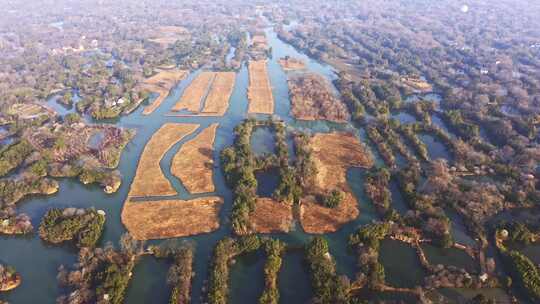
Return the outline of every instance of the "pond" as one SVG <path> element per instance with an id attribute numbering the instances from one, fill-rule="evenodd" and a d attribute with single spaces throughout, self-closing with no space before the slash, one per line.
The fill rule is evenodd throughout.
<path id="1" fill-rule="evenodd" d="M 386 280 L 387 284 L 394 287 L 413 288 L 422 284 L 426 274 L 419 260 L 416 250 L 404 242 L 389 239 L 385 239 L 381 242 L 379 254 L 379 260 L 383 265 L 385 269 Z"/>
<path id="2" fill-rule="evenodd" d="M 392 206 L 401 216 L 405 215 L 408 210 L 410 210 L 408 206 L 396 180 L 395 179 L 391 179 L 389 183 L 389 189 L 391 193 L 392 205 Z"/>
<path id="3" fill-rule="evenodd" d="M 250 139 L 251 147 L 256 156 L 261 156 L 267 154 L 271 154 L 275 153 L 275 148 L 276 142 L 273 130 L 268 127 L 255 127 Z"/>
<path id="4" fill-rule="evenodd" d="M 280 303 L 286 304 L 291 303 L 308 303 L 312 295 L 312 287 L 311 285 L 309 271 L 305 262 L 305 255 L 303 250 L 295 250 L 284 253 L 282 264 L 278 278 L 278 284 L 280 295 Z"/>
<path id="5" fill-rule="evenodd" d="M 478 273 L 477 264 L 474 259 L 463 250 L 455 248 L 443 248 L 435 246 L 431 244 L 425 243 L 421 245 L 430 264 L 434 265 L 441 264 L 447 266 L 453 266 L 465 269 L 468 273 Z"/>
<path id="6" fill-rule="evenodd" d="M 229 297 L 230 303 L 257 303 L 264 289 L 264 266 L 266 259 L 266 257 L 262 250 L 258 250 L 258 251 L 239 256 L 235 259 L 235 263 L 231 266 L 230 273 L 230 293 Z"/>
<path id="7" fill-rule="evenodd" d="M 431 118 L 433 125 L 434 125 L 440 128 L 448 134 L 452 139 L 456 138 L 456 137 L 448 128 L 446 124 L 439 115 L 435 113 L 435 114 L 432 115 Z"/>
<path id="8" fill-rule="evenodd" d="M 405 112 L 399 112 L 395 114 L 390 115 L 392 116 L 390 117 L 393 118 L 399 121 L 401 125 L 402 124 L 408 124 L 417 122 L 417 119 L 413 116 Z"/>
<path id="9" fill-rule="evenodd" d="M 98 131 L 90 136 L 87 143 L 88 147 L 92 149 L 98 149 L 105 137 L 105 135 L 104 131 Z"/>
<path id="10" fill-rule="evenodd" d="M 167 277 L 168 271 L 172 263 L 165 259 L 157 259 L 151 256 L 143 256 L 133 270 L 133 277 L 126 292 L 125 303 L 132 303 L 141 301 L 145 303 L 167 303 L 172 289 L 171 285 L 167 284 Z M 155 274 L 151 276 L 146 276 L 149 273 Z"/>
<path id="11" fill-rule="evenodd" d="M 255 172 L 255 177 L 257 180 L 257 195 L 260 197 L 272 197 L 272 195 L 277 188 L 279 184 L 280 180 L 279 169 L 275 168 L 265 170 L 259 170 Z"/>
<path id="12" fill-rule="evenodd" d="M 452 159 L 448 151 L 446 146 L 435 138 L 434 136 L 427 134 L 420 134 L 419 136 L 422 141 L 426 144 L 428 152 L 428 154 L 431 160 L 436 160 L 434 159 L 442 158 L 448 161 Z"/>

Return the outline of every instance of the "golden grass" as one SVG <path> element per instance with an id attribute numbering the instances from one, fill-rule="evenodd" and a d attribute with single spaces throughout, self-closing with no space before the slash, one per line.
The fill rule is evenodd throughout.
<path id="1" fill-rule="evenodd" d="M 230 99 L 234 86 L 236 77 L 236 73 L 232 72 L 203 72 L 187 87 L 179 102 L 173 107 L 172 111 L 188 110 L 194 114 L 187 114 L 173 115 L 182 117 L 199 116 L 223 116 L 228 108 Z M 203 109 L 200 112 L 201 103 L 204 103 Z"/>
<path id="2" fill-rule="evenodd" d="M 218 72 L 213 82 L 209 93 L 206 99 L 204 107 L 202 111 L 204 113 L 210 114 L 210 113 L 222 116 L 224 115 L 229 105 L 230 98 L 235 84 L 236 74 L 235 72 Z"/>
<path id="3" fill-rule="evenodd" d="M 176 111 L 187 110 L 193 112 L 199 112 L 201 105 L 206 94 L 215 77 L 215 73 L 211 72 L 202 72 L 196 77 L 184 91 L 180 99 L 177 103 L 172 109 L 172 111 Z"/>
<path id="4" fill-rule="evenodd" d="M 258 198 L 255 205 L 255 210 L 250 214 L 250 218 L 249 220 L 251 231 L 257 233 L 273 233 L 282 232 L 286 233 L 290 231 L 293 219 L 292 206 L 288 204 L 278 202 L 270 198 Z"/>
<path id="5" fill-rule="evenodd" d="M 219 228 L 219 213 L 224 200 L 219 197 L 206 197 L 186 201 L 178 200 L 145 201 L 141 202 L 126 202 L 121 215 L 122 222 L 133 237 L 138 240 L 159 239 L 187 236 L 211 232 Z"/>
<path id="6" fill-rule="evenodd" d="M 356 199 L 347 183 L 346 176 L 348 167 L 363 167 L 368 168 L 373 165 L 373 160 L 371 156 L 360 142 L 356 136 L 346 133 L 331 133 L 329 134 L 317 134 L 310 139 L 310 145 L 313 150 L 313 159 L 318 170 L 312 192 L 318 194 L 326 194 L 333 190 L 338 189 L 344 193 L 344 199 L 337 208 L 326 208 L 317 203 L 314 196 L 308 196 L 301 200 L 300 219 L 304 232 L 318 234 L 337 231 L 344 224 L 353 220 L 359 215 L 358 204 Z"/>
<path id="7" fill-rule="evenodd" d="M 157 74 L 145 80 L 141 87 L 150 91 L 158 94 L 158 97 L 149 105 L 143 110 L 143 115 L 148 115 L 154 112 L 161 104 L 165 100 L 173 86 L 187 75 L 187 71 L 181 70 L 160 70 Z"/>
<path id="8" fill-rule="evenodd" d="M 47 113 L 48 108 L 37 104 L 31 103 L 19 104 L 14 104 L 8 109 L 7 114 L 12 115 L 17 115 L 22 118 L 25 119 L 36 117 L 40 115 L 48 114 Z"/>
<path id="9" fill-rule="evenodd" d="M 252 113 L 273 114 L 274 110 L 274 103 L 270 81 L 268 76 L 266 60 L 251 60 L 249 63 L 249 79 L 248 96 L 249 102 L 248 113 Z"/>
<path id="10" fill-rule="evenodd" d="M 164 176 L 159 163 L 166 152 L 176 143 L 189 134 L 195 131 L 200 126 L 195 124 L 166 123 L 154 134 L 145 147 L 139 161 L 135 176 L 130 188 L 129 197 L 140 196 L 158 196 L 175 195 L 176 192 L 170 183 L 168 179 Z"/>
<path id="11" fill-rule="evenodd" d="M 198 135 L 190 141 L 184 143 L 173 159 L 171 168 L 172 174 L 180 179 L 182 183 L 190 193 L 206 193 L 215 191 L 215 187 L 213 181 L 213 146 L 218 125 L 219 124 L 215 123 L 205 129 Z"/>
<path id="12" fill-rule="evenodd" d="M 429 92 L 433 90 L 433 86 L 428 83 L 418 78 L 406 77 L 405 77 L 401 79 L 403 84 L 415 90 L 417 90 L 423 92 Z"/>
<path id="13" fill-rule="evenodd" d="M 305 69 L 305 62 L 299 59 L 289 57 L 287 58 L 283 58 L 279 59 L 279 63 L 281 66 L 283 70 L 287 71 L 300 70 Z"/>

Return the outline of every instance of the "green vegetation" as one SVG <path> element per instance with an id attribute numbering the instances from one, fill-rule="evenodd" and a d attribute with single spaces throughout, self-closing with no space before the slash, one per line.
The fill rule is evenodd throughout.
<path id="1" fill-rule="evenodd" d="M 465 121 L 462 115 L 460 110 L 451 110 L 443 112 L 443 118 L 449 125 L 451 129 L 455 132 L 461 137 L 468 140 L 479 135 L 479 130 L 478 126 L 471 123 Z"/>
<path id="2" fill-rule="evenodd" d="M 307 245 L 306 252 L 306 258 L 310 269 L 311 277 L 311 281 L 314 291 L 314 303 L 347 303 L 349 299 L 349 295 L 348 291 L 349 287 L 349 282 L 344 278 L 340 277 L 336 274 L 335 263 L 330 255 L 327 241 L 321 237 L 316 237 Z"/>
<path id="3" fill-rule="evenodd" d="M 0 152 L 0 177 L 4 176 L 14 169 L 21 165 L 24 160 L 32 153 L 33 149 L 31 145 L 25 140 L 19 142 L 2 149 Z"/>
<path id="4" fill-rule="evenodd" d="M 391 175 L 389 170 L 385 168 L 380 168 L 374 167 L 367 173 L 364 185 L 366 194 L 371 200 L 377 209 L 380 214 L 384 215 L 390 212 L 391 208 L 391 194 L 389 190 L 389 184 Z"/>
<path id="5" fill-rule="evenodd" d="M 356 246 L 362 244 L 377 251 L 379 250 L 381 240 L 384 239 L 389 232 L 390 224 L 385 222 L 377 223 L 364 226 L 359 229 L 354 233 L 349 236 L 349 246 Z"/>
<path id="6" fill-rule="evenodd" d="M 55 244 L 73 240 L 78 247 L 94 247 L 101 236 L 105 220 L 105 216 L 99 212 L 93 209 L 84 210 L 80 209 L 70 208 L 62 210 L 54 208 L 48 211 L 43 218 L 39 228 L 39 234 L 42 239 Z"/>
<path id="7" fill-rule="evenodd" d="M 507 254 L 508 262 L 510 265 L 510 269 L 516 282 L 530 295 L 532 301 L 540 301 L 540 272 L 537 266 L 527 257 L 521 253 L 514 250 L 510 250 Z"/>
<path id="8" fill-rule="evenodd" d="M 266 263 L 264 268 L 265 280 L 265 288 L 262 295 L 259 299 L 260 304 L 279 304 L 279 292 L 277 284 L 277 280 L 278 274 L 282 264 L 282 255 L 285 248 L 285 244 L 278 240 L 269 239 L 264 241 L 264 250 L 266 254 L 267 258 Z"/>
<path id="9" fill-rule="evenodd" d="M 289 159 L 285 127 L 282 122 L 273 120 L 259 121 L 252 119 L 247 119 L 235 128 L 235 141 L 233 146 L 225 148 L 221 153 L 220 157 L 224 174 L 228 185 L 233 188 L 234 194 L 233 210 L 231 218 L 234 232 L 241 235 L 249 233 L 249 215 L 254 210 L 257 197 L 257 181 L 255 177 L 255 171 L 269 169 L 277 165 L 280 173 L 280 182 L 273 194 L 274 199 L 291 204 L 299 201 L 303 193 L 303 188 L 314 175 L 315 171 L 310 152 L 307 147 L 307 136 L 299 136 L 296 142 L 297 161 L 294 168 L 289 165 Z M 250 143 L 251 135 L 255 127 L 269 127 L 275 132 L 276 142 L 276 154 L 257 157 L 252 151 Z"/>
<path id="10" fill-rule="evenodd" d="M 58 279 L 61 285 L 69 288 L 68 295 L 59 297 L 56 303 L 113 303 L 118 304 L 123 303 L 126 290 L 131 278 L 132 271 L 136 263 L 137 259 L 144 251 L 144 244 L 135 240 L 128 234 L 124 234 L 120 240 L 120 250 L 115 250 L 110 244 L 102 248 L 98 248 L 84 247 L 80 249 L 78 261 L 72 271 L 68 271 L 62 266 L 59 270 Z"/>
<path id="11" fill-rule="evenodd" d="M 343 201 L 344 195 L 342 191 L 338 190 L 332 190 L 329 194 L 322 199 L 322 205 L 328 208 L 334 208 L 338 207 L 341 202 Z"/>
<path id="12" fill-rule="evenodd" d="M 366 128 L 366 132 L 370 140 L 374 142 L 377 148 L 385 162 L 389 167 L 396 167 L 396 161 L 392 150 L 386 142 L 385 138 L 382 136 L 375 126 L 371 125 Z"/>
<path id="13" fill-rule="evenodd" d="M 173 256 L 174 260 L 174 263 L 169 270 L 167 282 L 173 286 L 169 302 L 169 304 L 186 304 L 190 303 L 191 283 L 193 272 L 193 249 L 187 246 L 183 246 L 174 252 Z"/>

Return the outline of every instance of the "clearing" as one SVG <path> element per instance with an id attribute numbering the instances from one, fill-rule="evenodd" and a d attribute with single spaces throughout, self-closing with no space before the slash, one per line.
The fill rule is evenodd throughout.
<path id="1" fill-rule="evenodd" d="M 141 87 L 151 92 L 158 94 L 158 97 L 149 105 L 143 110 L 142 115 L 148 115 L 154 112 L 161 104 L 165 100 L 173 86 L 181 80 L 187 75 L 187 71 L 181 70 L 172 69 L 170 70 L 159 70 L 158 74 L 155 75 L 145 80 L 144 81 Z"/>
<path id="2" fill-rule="evenodd" d="M 274 110 L 274 101 L 270 81 L 268 76 L 266 60 L 251 60 L 249 63 L 249 79 L 248 96 L 249 102 L 248 113 L 252 113 L 273 114 Z"/>
<path id="3" fill-rule="evenodd" d="M 223 202 L 222 198 L 213 196 L 184 201 L 182 200 L 168 200 L 133 202 L 126 202 L 121 215 L 122 222 L 133 237 L 138 240 L 160 239 L 189 236 L 198 234 L 211 232 L 219 228 L 219 213 Z"/>
<path id="4" fill-rule="evenodd" d="M 300 219 L 303 228 L 305 232 L 319 234 L 337 231 L 342 225 L 355 219 L 359 214 L 358 202 L 347 183 L 346 176 L 348 168 L 353 167 L 358 167 L 369 168 L 373 165 L 373 161 L 372 157 L 364 147 L 356 136 L 346 133 L 332 133 L 328 134 L 317 134 L 310 139 L 310 145 L 313 150 L 313 160 L 317 168 L 318 172 L 315 178 L 314 189 L 310 191 L 310 195 L 301 200 Z M 342 202 L 335 208 L 326 208 L 316 202 L 315 195 L 326 194 L 333 190 L 339 190 L 343 192 L 344 196 Z"/>
<path id="5" fill-rule="evenodd" d="M 164 176 L 160 166 L 160 161 L 166 152 L 175 144 L 183 138 L 197 129 L 200 126 L 196 124 L 166 123 L 153 135 L 145 147 L 141 156 L 139 162 L 136 172 L 128 197 L 132 197 L 161 196 L 174 195 L 177 193 L 172 186 L 167 178 Z"/>
<path id="6" fill-rule="evenodd" d="M 213 146 L 218 125 L 219 124 L 215 123 L 205 129 L 193 139 L 183 144 L 173 159 L 171 169 L 172 174 L 180 179 L 182 183 L 191 194 L 214 192 L 215 188 L 213 181 Z"/>

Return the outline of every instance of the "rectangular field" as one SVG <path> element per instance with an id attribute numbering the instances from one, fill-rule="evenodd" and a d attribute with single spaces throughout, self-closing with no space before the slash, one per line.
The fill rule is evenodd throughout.
<path id="1" fill-rule="evenodd" d="M 198 75 L 184 91 L 180 99 L 172 109 L 172 111 L 179 111 L 186 110 L 192 112 L 199 112 L 203 101 L 216 75 L 212 72 L 203 72 Z"/>
<path id="2" fill-rule="evenodd" d="M 122 222 L 133 237 L 138 240 L 161 239 L 187 236 L 211 232 L 219 228 L 219 213 L 224 200 L 219 197 L 205 197 L 186 201 L 180 200 L 169 200 L 126 202 L 121 216 Z"/>
<path id="3" fill-rule="evenodd" d="M 251 60 L 249 63 L 249 79 L 248 96 L 249 102 L 248 113 L 274 114 L 274 101 L 267 69 L 267 65 L 266 60 Z"/>
<path id="4" fill-rule="evenodd" d="M 229 101 L 235 84 L 236 74 L 235 72 L 217 72 L 215 78 L 209 93 L 206 99 L 202 112 L 206 114 L 215 114 L 220 116 L 224 115 L 229 105 Z"/>

